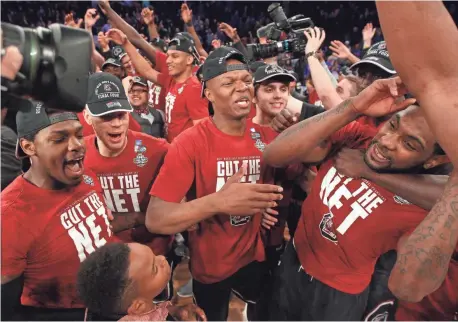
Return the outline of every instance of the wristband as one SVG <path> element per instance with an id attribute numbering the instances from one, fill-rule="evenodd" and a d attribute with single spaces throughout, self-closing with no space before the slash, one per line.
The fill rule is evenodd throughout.
<path id="1" fill-rule="evenodd" d="M 316 51 L 312 51 L 308 53 L 306 53 L 306 58 L 308 58 L 312 56 L 315 56 L 316 55 Z"/>
<path id="2" fill-rule="evenodd" d="M 187 27 L 193 27 L 193 25 L 192 20 L 190 21 L 186 23 L 185 23 Z"/>

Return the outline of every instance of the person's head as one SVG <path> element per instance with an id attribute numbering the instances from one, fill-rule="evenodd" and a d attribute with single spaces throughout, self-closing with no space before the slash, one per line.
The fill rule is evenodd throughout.
<path id="1" fill-rule="evenodd" d="M 163 291 L 171 277 L 171 269 L 165 257 L 155 255 L 149 247 L 138 243 L 110 243 L 99 248 L 91 254 L 81 263 L 77 277 L 77 291 L 85 306 L 92 312 L 108 317 L 130 315 L 141 315 L 153 309 L 153 299 Z"/>
<path id="2" fill-rule="evenodd" d="M 28 106 L 20 109 L 16 116 L 16 120 L 18 136 L 16 151 L 16 157 L 20 159 L 27 157 L 31 159 L 33 165 L 32 170 L 41 177 L 49 188 L 54 189 L 75 185 L 81 182 L 84 170 L 83 162 L 86 151 L 82 134 L 83 128 L 76 114 L 69 112 L 64 112 L 45 108 L 41 102 L 28 102 Z"/>
<path id="3" fill-rule="evenodd" d="M 150 43 L 155 49 L 160 51 L 164 53 L 168 52 L 167 51 L 167 45 L 165 41 L 161 39 L 157 38 L 154 38 Z"/>
<path id="4" fill-rule="evenodd" d="M 357 95 L 366 87 L 368 86 L 370 82 L 362 78 L 352 75 L 346 75 L 340 80 L 337 85 L 336 90 L 341 99 L 344 100 Z"/>
<path id="5" fill-rule="evenodd" d="M 191 72 L 194 62 L 198 61 L 198 57 L 194 42 L 186 37 L 181 35 L 178 35 L 170 41 L 168 45 L 166 62 L 170 76 L 177 77 L 187 72 Z"/>
<path id="6" fill-rule="evenodd" d="M 141 77 L 136 76 L 131 79 L 128 91 L 129 99 L 131 106 L 135 109 L 143 109 L 148 106 L 149 96 L 149 89 L 148 85 L 147 80 Z"/>
<path id="7" fill-rule="evenodd" d="M 266 65 L 257 69 L 254 75 L 254 97 L 253 101 L 258 109 L 264 114 L 273 118 L 277 114 L 286 107 L 290 95 L 289 86 L 290 82 L 294 82 L 295 80 L 294 76 L 282 68 L 276 65 Z"/>
<path id="8" fill-rule="evenodd" d="M 121 80 L 125 77 L 125 72 L 120 61 L 118 59 L 112 58 L 108 58 L 103 64 L 101 70 L 104 72 L 111 74 L 115 76 Z"/>
<path id="9" fill-rule="evenodd" d="M 365 153 L 365 162 L 371 169 L 382 172 L 417 172 L 422 169 L 430 169 L 441 163 L 446 156 L 438 144 L 428 124 L 421 108 L 416 105 L 411 105 L 406 109 L 395 114 L 383 125 L 373 139 Z"/>
<path id="10" fill-rule="evenodd" d="M 198 74 L 202 73 L 203 89 L 203 94 L 212 104 L 215 114 L 222 116 L 227 119 L 240 120 L 247 117 L 250 111 L 251 103 L 253 99 L 254 91 L 252 79 L 253 79 L 245 58 L 237 49 L 224 46 L 213 51 L 207 58 L 205 62 L 200 68 Z"/>
<path id="11" fill-rule="evenodd" d="M 110 74 L 101 72 L 90 75 L 88 85 L 88 95 L 86 107 L 83 114 L 87 123 L 92 126 L 98 139 L 98 144 L 103 146 L 113 154 L 118 152 L 122 152 L 127 142 L 127 132 L 129 124 L 129 113 L 133 110 L 126 96 L 121 80 Z"/>
<path id="12" fill-rule="evenodd" d="M 131 59 L 127 53 L 124 53 L 120 55 L 119 58 L 122 64 L 123 68 L 127 71 L 128 71 L 132 70 L 133 66 L 131 60 Z"/>
<path id="13" fill-rule="evenodd" d="M 387 50 L 385 41 L 381 41 L 371 46 L 362 59 L 358 62 L 352 65 L 349 70 L 351 70 L 360 77 L 364 79 L 374 81 L 377 79 L 390 77 L 396 74 L 396 72 L 390 60 L 389 52 Z"/>

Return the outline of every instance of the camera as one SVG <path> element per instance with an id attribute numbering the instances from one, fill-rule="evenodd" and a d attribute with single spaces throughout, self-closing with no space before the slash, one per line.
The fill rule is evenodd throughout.
<path id="1" fill-rule="evenodd" d="M 17 46 L 23 57 L 23 62 L 19 72 L 13 82 L 2 77 L 2 91 L 4 95 L 10 95 L 23 98 L 29 98 L 46 103 L 51 108 L 76 112 L 82 111 L 85 107 L 88 87 L 88 79 L 91 68 L 92 42 L 91 35 L 85 30 L 72 28 L 57 24 L 53 24 L 46 28 L 39 27 L 35 29 L 27 28 L 1 22 L 3 41 L 3 48 L 10 46 Z"/>
<path id="2" fill-rule="evenodd" d="M 259 38 L 260 34 L 266 35 L 267 39 L 274 41 L 268 44 L 251 44 L 247 46 L 248 55 L 250 60 L 253 60 L 261 58 L 268 58 L 276 56 L 280 53 L 287 52 L 292 53 L 294 57 L 299 57 L 305 54 L 305 48 L 307 40 L 304 34 L 305 29 L 312 27 L 315 27 L 313 21 L 302 14 L 287 18 L 280 3 L 274 3 L 268 6 L 268 12 L 273 22 L 258 29 L 257 33 Z M 288 38 L 288 39 L 280 41 L 282 33 L 286 33 Z"/>

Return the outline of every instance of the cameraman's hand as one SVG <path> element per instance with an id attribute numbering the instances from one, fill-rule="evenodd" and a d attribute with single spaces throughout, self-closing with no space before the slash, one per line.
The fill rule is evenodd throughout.
<path id="1" fill-rule="evenodd" d="M 100 17 L 98 13 L 97 14 L 97 9 L 93 8 L 87 10 L 85 15 L 84 18 L 85 28 L 88 29 L 92 28 Z"/>
<path id="2" fill-rule="evenodd" d="M 223 22 L 224 23 L 220 23 L 218 27 L 222 31 L 233 41 L 238 38 L 237 30 L 238 29 L 234 28 L 228 24 Z"/>
<path id="3" fill-rule="evenodd" d="M 344 45 L 341 41 L 335 40 L 330 42 L 332 43 L 331 44 L 329 48 L 333 51 L 333 54 L 332 55 L 341 59 L 349 59 L 350 55 L 351 57 L 351 52 L 349 48 Z"/>
<path id="4" fill-rule="evenodd" d="M 280 133 L 296 123 L 297 123 L 300 115 L 298 114 L 297 114 L 293 116 L 289 110 L 285 108 L 278 113 L 277 114 L 272 121 L 271 126 L 276 132 Z"/>
<path id="5" fill-rule="evenodd" d="M 231 177 L 227 181 L 220 191 L 217 192 L 218 198 L 218 205 L 221 209 L 221 213 L 236 216 L 246 216 L 255 215 L 267 208 L 272 208 L 277 206 L 276 201 L 282 199 L 283 197 L 281 193 L 283 190 L 280 186 L 265 184 L 241 183 L 239 182 L 245 174 L 246 176 L 246 165 L 242 165 L 238 171 Z"/>
<path id="6" fill-rule="evenodd" d="M 183 3 L 181 6 L 181 17 L 185 24 L 192 22 L 192 9 L 191 11 L 186 3 Z"/>
<path id="7" fill-rule="evenodd" d="M 305 35 L 307 39 L 307 43 L 305 49 L 305 53 L 307 54 L 314 51 L 318 51 L 320 48 L 324 40 L 326 35 L 324 29 L 321 29 L 317 27 L 313 27 L 315 28 L 308 28 L 304 31 L 304 35 Z"/>
<path id="8" fill-rule="evenodd" d="M 98 4 L 99 7 L 106 16 L 107 12 L 107 11 L 111 9 L 111 7 L 109 1 L 110 0 L 99 0 L 98 3 Z"/>
<path id="9" fill-rule="evenodd" d="M 417 100 L 410 98 L 404 100 L 403 95 L 407 93 L 407 89 L 399 77 L 393 77 L 395 78 L 381 79 L 377 80 L 352 99 L 353 109 L 357 112 L 372 117 L 379 117 L 391 114 L 404 109 L 415 102 Z"/>
<path id="10" fill-rule="evenodd" d="M 124 46 L 126 44 L 127 40 L 127 36 L 121 31 L 117 29 L 110 29 L 106 34 L 107 39 L 112 41 L 118 45 Z"/>
<path id="11" fill-rule="evenodd" d="M 142 19 L 145 25 L 149 25 L 154 24 L 154 11 L 146 7 L 144 8 L 143 8 L 141 13 Z"/>
<path id="12" fill-rule="evenodd" d="M 2 52 L 1 65 L 1 76 L 11 81 L 15 80 L 16 76 L 20 69 L 22 65 L 23 61 L 23 57 L 19 50 L 16 46 L 10 46 L 5 49 L 2 42 L 3 38 L 1 28 L 0 31 L 0 48 Z"/>

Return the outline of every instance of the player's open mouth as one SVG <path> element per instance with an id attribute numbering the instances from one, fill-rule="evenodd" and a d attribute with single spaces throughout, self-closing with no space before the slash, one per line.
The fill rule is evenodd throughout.
<path id="1" fill-rule="evenodd" d="M 250 102 L 248 98 L 242 98 L 240 99 L 235 101 L 235 103 L 236 103 L 238 107 L 245 108 L 246 108 L 250 106 Z"/>
<path id="2" fill-rule="evenodd" d="M 108 133 L 108 136 L 111 142 L 114 143 L 119 143 L 122 139 L 122 133 Z"/>
<path id="3" fill-rule="evenodd" d="M 370 149 L 369 152 L 370 156 L 372 160 L 378 163 L 384 164 L 388 164 L 392 161 L 389 158 L 385 157 L 378 147 L 378 145 L 377 144 L 373 144 Z"/>
<path id="4" fill-rule="evenodd" d="M 79 157 L 74 159 L 64 161 L 64 166 L 65 170 L 68 170 L 73 176 L 77 175 L 81 175 L 83 173 L 84 167 L 83 162 L 84 156 Z"/>

